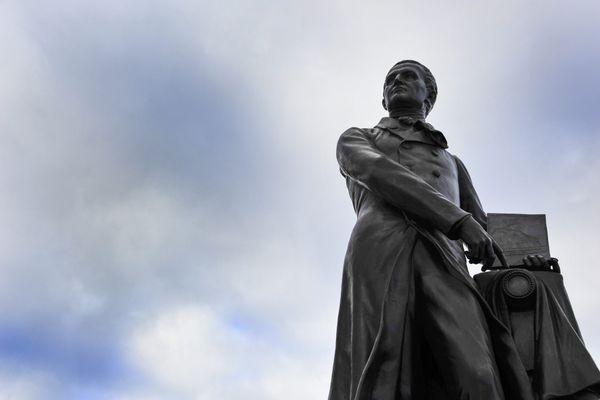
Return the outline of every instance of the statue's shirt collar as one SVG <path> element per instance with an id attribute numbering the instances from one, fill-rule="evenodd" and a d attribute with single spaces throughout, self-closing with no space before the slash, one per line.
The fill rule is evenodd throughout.
<path id="1" fill-rule="evenodd" d="M 443 133 L 436 129 L 430 124 L 421 120 L 408 117 L 395 118 L 389 117 L 383 117 L 376 126 L 377 128 L 384 129 L 404 140 L 418 141 L 439 146 L 443 148 L 448 148 L 447 141 Z M 412 134 L 408 131 L 413 131 Z"/>

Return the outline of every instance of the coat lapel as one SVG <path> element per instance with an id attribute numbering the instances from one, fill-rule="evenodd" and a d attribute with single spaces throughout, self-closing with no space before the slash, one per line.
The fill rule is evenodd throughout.
<path id="1" fill-rule="evenodd" d="M 447 141 L 443 133 L 433 128 L 433 126 L 425 122 L 411 118 L 403 118 L 399 119 L 388 117 L 383 117 L 375 127 L 386 130 L 404 140 L 409 141 L 415 141 L 438 146 L 444 148 L 448 148 Z"/>

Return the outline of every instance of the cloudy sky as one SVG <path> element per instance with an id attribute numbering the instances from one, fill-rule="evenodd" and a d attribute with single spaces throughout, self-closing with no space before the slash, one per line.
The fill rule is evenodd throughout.
<path id="1" fill-rule="evenodd" d="M 546 1 L 456 2 L 223 0 L 219 3 L 187 0 L 155 1 L 3 0 L 0 9 L 0 399 L 235 399 L 258 400 L 326 398 L 331 368 L 343 256 L 355 216 L 335 160 L 335 145 L 340 133 L 350 126 L 372 127 L 384 113 L 380 104 L 383 75 L 399 59 L 414 58 L 428 65 L 438 80 L 440 96 L 428 120 L 447 135 L 451 150 L 466 162 L 488 212 L 547 213 L 552 254 L 560 259 L 570 297 L 591 354 L 600 362 L 600 263 L 596 252 L 600 238 L 600 73 L 600 6 L 597 1 L 564 2 Z"/>

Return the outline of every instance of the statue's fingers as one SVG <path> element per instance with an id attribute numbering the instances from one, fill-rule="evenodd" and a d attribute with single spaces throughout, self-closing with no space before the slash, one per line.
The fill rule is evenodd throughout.
<path id="1" fill-rule="evenodd" d="M 486 259 L 486 252 L 485 245 L 481 244 L 477 246 L 476 251 L 476 258 L 481 262 Z"/>
<path id="2" fill-rule="evenodd" d="M 558 261 L 558 260 L 559 259 L 551 257 L 553 258 L 550 258 L 549 263 L 552 267 L 552 269 L 556 272 L 560 273 L 561 270 Z"/>
<path id="3" fill-rule="evenodd" d="M 540 266 L 544 267 L 548 267 L 549 265 L 549 261 L 543 256 L 538 254 L 537 256 L 536 254 L 536 258 L 539 260 Z"/>
<path id="4" fill-rule="evenodd" d="M 469 263 L 474 264 L 475 264 L 479 257 L 478 256 L 477 248 L 475 246 L 471 246 L 469 249 L 467 258 L 468 256 Z"/>
<path id="5" fill-rule="evenodd" d="M 541 266 L 540 260 L 537 257 L 536 255 L 530 255 L 527 255 L 527 259 L 531 262 L 531 266 L 532 266 L 536 268 L 542 267 Z"/>
<path id="6" fill-rule="evenodd" d="M 499 245 L 494 241 L 492 244 L 494 251 L 498 259 L 504 268 L 509 268 L 503 253 L 503 251 Z"/>
<path id="7" fill-rule="evenodd" d="M 469 263 L 472 264 L 477 264 L 481 263 L 481 259 L 476 257 L 473 257 L 469 258 Z"/>
<path id="8" fill-rule="evenodd" d="M 528 258 L 530 257 L 523 257 L 523 259 L 522 260 L 525 266 L 530 267 L 532 266 L 532 261 Z"/>
<path id="9" fill-rule="evenodd" d="M 493 257 L 488 257 L 483 264 L 483 269 L 487 269 L 491 267 L 494 263 L 495 259 L 495 256 L 491 256 Z"/>
<path id="10" fill-rule="evenodd" d="M 528 257 L 531 261 L 534 267 L 542 267 L 542 265 L 543 265 L 541 261 L 538 257 L 537 255 L 529 255 Z"/>
<path id="11" fill-rule="evenodd" d="M 481 258 L 478 255 L 477 249 L 475 248 L 474 248 L 467 252 L 467 257 L 468 259 L 470 264 L 478 264 L 481 262 Z"/>
<path id="12" fill-rule="evenodd" d="M 485 248 L 484 267 L 487 268 L 492 266 L 495 260 L 495 256 L 494 249 L 492 244 L 492 240 L 488 241 L 485 247 Z"/>

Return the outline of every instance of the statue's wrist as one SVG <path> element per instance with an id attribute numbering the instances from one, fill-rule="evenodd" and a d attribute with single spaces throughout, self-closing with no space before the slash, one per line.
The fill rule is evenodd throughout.
<path id="1" fill-rule="evenodd" d="M 469 225 L 467 221 L 471 220 L 475 222 L 471 214 L 467 214 L 456 222 L 454 224 L 451 228 L 447 234 L 447 236 L 451 239 L 460 239 L 462 236 L 462 232 L 465 226 L 465 225 Z"/>

